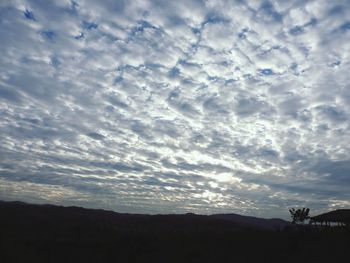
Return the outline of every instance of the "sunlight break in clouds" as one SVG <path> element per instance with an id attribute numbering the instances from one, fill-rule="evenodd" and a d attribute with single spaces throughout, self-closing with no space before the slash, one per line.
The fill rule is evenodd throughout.
<path id="1" fill-rule="evenodd" d="M 0 2 L 0 183 L 0 199 L 80 205 L 106 208 L 121 212 L 174 213 L 194 212 L 201 213 L 231 212 L 270 217 L 277 216 L 286 217 L 289 206 L 308 206 L 315 212 L 348 206 L 350 198 L 350 136 L 349 132 L 350 94 L 349 60 L 350 52 L 350 1 L 149 1 L 8 1 Z"/>

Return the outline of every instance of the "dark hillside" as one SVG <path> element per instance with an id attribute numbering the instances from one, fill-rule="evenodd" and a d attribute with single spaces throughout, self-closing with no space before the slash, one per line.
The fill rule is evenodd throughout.
<path id="1" fill-rule="evenodd" d="M 291 223 L 284 220 L 275 218 L 271 219 L 266 219 L 254 217 L 238 215 L 236 214 L 214 214 L 216 215 L 211 215 L 211 217 L 218 219 L 226 220 L 240 224 L 245 225 L 254 229 L 269 230 L 281 230 L 287 227 L 287 226 L 291 226 Z"/>
<path id="2" fill-rule="evenodd" d="M 191 214 L 179 215 L 156 215 L 122 214 L 103 210 L 87 209 L 76 207 L 63 207 L 48 205 L 31 205 L 18 202 L 0 202 L 0 262 L 133 262 L 297 262 L 327 262 L 349 257 L 350 253 L 348 246 L 350 242 L 349 232 L 344 229 L 336 229 L 320 231 L 315 231 L 310 229 L 282 231 L 269 231 L 252 227 L 251 223 L 242 222 L 244 217 L 228 215 L 230 218 L 239 217 L 240 223 L 214 216 L 207 216 Z"/>

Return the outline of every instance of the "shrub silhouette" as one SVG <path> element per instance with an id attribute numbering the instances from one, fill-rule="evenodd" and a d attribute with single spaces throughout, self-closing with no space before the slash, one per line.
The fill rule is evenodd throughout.
<path id="1" fill-rule="evenodd" d="M 292 221 L 293 223 L 298 224 L 303 224 L 305 220 L 309 219 L 309 213 L 310 209 L 305 207 L 301 209 L 300 208 L 298 209 L 293 208 L 289 209 L 290 215 L 291 213 Z"/>

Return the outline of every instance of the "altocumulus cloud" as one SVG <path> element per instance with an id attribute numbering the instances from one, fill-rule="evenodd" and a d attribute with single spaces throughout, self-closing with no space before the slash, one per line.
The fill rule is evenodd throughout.
<path id="1" fill-rule="evenodd" d="M 350 104 L 350 25 L 350 1 L 88 1 L 40 1 L 4 0 L 0 5 L 0 199 L 79 205 L 112 209 L 122 212 L 169 213 L 196 212 L 201 213 L 232 212 L 263 216 L 287 216 L 286 209 L 291 206 L 308 206 L 315 212 L 350 206 L 350 134 L 349 130 Z"/>

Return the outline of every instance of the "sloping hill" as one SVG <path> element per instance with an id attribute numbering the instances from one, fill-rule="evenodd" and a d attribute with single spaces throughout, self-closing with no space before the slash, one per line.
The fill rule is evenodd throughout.
<path id="1" fill-rule="evenodd" d="M 282 228 L 290 223 L 280 219 L 265 219 L 239 215 L 235 214 L 200 215 L 190 213 L 186 214 L 162 214 L 156 215 L 120 213 L 99 209 L 89 209 L 78 207 L 67 207 L 51 205 L 40 205 L 28 204 L 20 202 L 0 202 L 0 210 L 3 214 L 0 218 L 0 222 L 4 224 L 11 224 L 26 225 L 31 224 L 66 225 L 84 225 L 97 224 L 101 225 L 108 224 L 113 224 L 125 228 L 154 227 L 158 229 L 173 231 L 175 229 L 181 232 L 181 229 L 192 228 L 192 230 L 210 228 L 220 231 L 227 230 L 257 229 L 268 230 L 274 230 Z"/>
<path id="2" fill-rule="evenodd" d="M 290 226 L 292 224 L 289 222 L 278 218 L 266 219 L 248 216 L 244 216 L 236 214 L 215 214 L 210 216 L 213 218 L 225 220 L 246 226 L 254 229 L 273 230 L 281 230 L 285 228 L 286 226 Z"/>
<path id="3" fill-rule="evenodd" d="M 350 209 L 340 209 L 332 211 L 311 217 L 312 220 L 320 222 L 323 221 L 336 222 L 340 222 L 348 224 L 350 224 Z"/>
<path id="4" fill-rule="evenodd" d="M 98 231 L 98 229 L 118 229 L 119 233 L 148 233 L 156 235 L 165 235 L 171 233 L 197 233 L 201 232 L 220 233 L 228 233 L 234 231 L 241 231 L 247 228 L 247 224 L 241 223 L 204 215 L 188 214 L 162 214 L 156 215 L 120 213 L 98 209 L 89 209 L 78 207 L 67 207 L 51 205 L 40 205 L 28 204 L 20 202 L 0 202 L 0 226 L 7 229 L 15 228 L 16 232 L 27 231 L 31 232 L 37 231 L 36 237 L 48 231 L 53 231 L 70 234 L 75 231 L 88 233 L 90 231 Z"/>
<path id="5" fill-rule="evenodd" d="M 269 231 L 277 225 L 284 225 L 285 221 L 274 219 L 263 219 L 230 214 L 208 216 L 192 214 L 149 215 L 135 214 L 125 214 L 96 209 L 88 209 L 77 207 L 66 207 L 47 205 L 32 205 L 19 202 L 0 202 L 0 262 L 52 262 L 153 262 L 166 262 L 170 263 L 187 262 L 326 262 L 350 256 L 350 252 L 348 248 L 348 233 L 342 230 L 329 232 L 312 232 L 307 233 L 295 231 Z"/>

